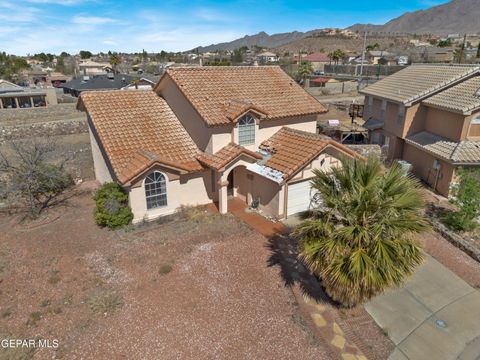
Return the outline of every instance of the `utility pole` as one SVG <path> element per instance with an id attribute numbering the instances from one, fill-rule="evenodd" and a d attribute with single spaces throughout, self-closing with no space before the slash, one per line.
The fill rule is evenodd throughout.
<path id="1" fill-rule="evenodd" d="M 362 80 L 363 74 L 363 70 L 365 57 L 366 47 L 367 32 L 365 29 L 364 35 L 364 39 L 362 55 L 361 61 L 360 74 L 358 88 L 360 88 L 360 83 Z"/>
<path id="2" fill-rule="evenodd" d="M 462 44 L 461 51 L 459 56 L 458 63 L 460 64 L 462 63 L 465 52 L 466 46 L 466 42 L 467 34 L 464 34 L 464 39 Z"/>

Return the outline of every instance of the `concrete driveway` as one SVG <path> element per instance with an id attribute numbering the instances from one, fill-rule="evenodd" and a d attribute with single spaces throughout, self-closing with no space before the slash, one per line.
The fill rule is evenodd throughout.
<path id="1" fill-rule="evenodd" d="M 469 285 L 456 275 L 433 258 L 428 256 L 425 264 L 420 267 L 403 288 L 388 291 L 384 294 L 375 298 L 366 305 L 366 309 L 375 320 L 387 333 L 396 346 L 395 350 L 388 359 L 393 360 L 440 360 L 447 359 L 480 360 L 480 292 Z"/>

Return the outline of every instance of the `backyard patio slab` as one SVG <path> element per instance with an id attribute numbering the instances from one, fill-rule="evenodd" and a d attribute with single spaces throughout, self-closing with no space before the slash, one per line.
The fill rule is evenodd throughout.
<path id="1" fill-rule="evenodd" d="M 480 292 L 469 285 L 429 255 L 426 261 L 403 288 L 388 291 L 384 294 L 375 298 L 366 305 L 366 309 L 381 327 L 387 331 L 390 337 L 397 347 L 391 355 L 389 360 L 429 360 L 456 359 L 460 357 L 465 360 L 470 359 L 477 359 L 476 344 L 476 338 L 480 336 Z"/>

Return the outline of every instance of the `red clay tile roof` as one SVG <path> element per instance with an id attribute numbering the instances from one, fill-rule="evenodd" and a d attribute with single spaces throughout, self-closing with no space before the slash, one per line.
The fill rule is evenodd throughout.
<path id="1" fill-rule="evenodd" d="M 327 111 L 318 101 L 303 89 L 278 66 L 241 67 L 233 66 L 205 66 L 203 67 L 175 67 L 169 68 L 164 76 L 168 76 L 172 79 L 209 126 L 223 125 L 232 123 L 231 115 L 227 110 L 231 102 L 241 102 L 248 103 L 262 111 L 265 115 L 266 120 L 280 118 L 323 113 Z"/>
<path id="2" fill-rule="evenodd" d="M 352 157 L 363 158 L 362 156 L 350 149 L 326 136 L 325 136 L 284 127 L 261 144 L 260 148 L 271 153 L 272 157 L 266 161 L 265 166 L 266 166 L 283 173 L 286 181 L 293 176 L 301 169 L 316 158 L 323 150 L 329 146 L 335 148 Z"/>
<path id="3" fill-rule="evenodd" d="M 318 62 L 328 62 L 332 60 L 328 57 L 328 54 L 323 53 L 319 52 L 315 52 L 315 53 L 310 54 L 302 58 L 303 61 Z"/>
<path id="4" fill-rule="evenodd" d="M 124 184 L 143 171 L 154 164 L 159 163 L 186 171 L 197 171 L 203 168 L 195 158 L 200 152 L 194 142 L 164 99 L 152 91 L 115 91 L 82 92 L 76 108 L 86 109 L 119 182 Z"/>
<path id="5" fill-rule="evenodd" d="M 216 170 L 220 170 L 232 161 L 241 155 L 244 154 L 250 157 L 258 160 L 262 159 L 262 156 L 239 145 L 232 143 L 230 143 L 212 155 L 203 153 L 197 156 L 197 159 L 203 164 Z"/>

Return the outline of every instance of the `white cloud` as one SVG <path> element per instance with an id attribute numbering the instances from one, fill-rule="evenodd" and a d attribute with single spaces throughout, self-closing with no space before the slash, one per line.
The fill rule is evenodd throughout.
<path id="1" fill-rule="evenodd" d="M 90 0 L 25 0 L 30 3 L 41 4 L 46 4 L 63 5 L 68 6 L 75 5 L 89 1 Z"/>
<path id="2" fill-rule="evenodd" d="M 110 45 L 114 46 L 119 44 L 117 42 L 113 40 L 107 40 L 109 39 L 105 40 L 104 39 L 103 44 L 108 45 Z"/>
<path id="3" fill-rule="evenodd" d="M 27 22 L 31 22 L 37 19 L 41 11 L 37 8 L 24 6 L 18 4 L 7 1 L 0 1 L 0 20 L 6 22 L 20 22 L 24 23 Z"/>
<path id="4" fill-rule="evenodd" d="M 117 22 L 117 20 L 105 17 L 85 16 L 76 16 L 72 18 L 72 23 L 84 25 L 100 25 L 113 23 Z"/>

